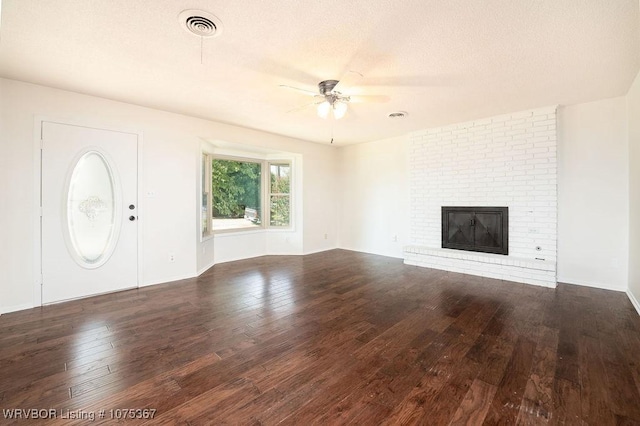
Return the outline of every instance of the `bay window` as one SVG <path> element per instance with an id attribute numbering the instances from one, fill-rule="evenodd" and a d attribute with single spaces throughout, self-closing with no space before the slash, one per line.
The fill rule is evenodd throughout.
<path id="1" fill-rule="evenodd" d="M 238 157 L 226 157 L 203 153 L 202 194 L 202 220 L 201 229 L 203 237 L 218 232 L 240 231 L 270 228 L 289 228 L 291 224 L 291 163 L 287 161 L 272 161 Z"/>

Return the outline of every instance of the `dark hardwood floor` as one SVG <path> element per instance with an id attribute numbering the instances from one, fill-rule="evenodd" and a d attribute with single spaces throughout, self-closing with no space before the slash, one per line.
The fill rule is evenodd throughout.
<path id="1" fill-rule="evenodd" d="M 218 265 L 198 278 L 39 308 L 0 316 L 0 409 L 55 409 L 56 418 L 45 423 L 74 424 L 113 423 L 112 416 L 150 416 L 150 412 L 124 412 L 120 409 L 154 409 L 154 418 L 132 421 L 136 424 L 370 424 L 472 424 L 640 424 L 640 319 L 624 293 L 567 285 L 551 289 L 402 265 L 402 260 L 338 250 L 301 257 L 266 257 Z M 19 420 L 20 424 L 37 424 L 40 420 Z"/>

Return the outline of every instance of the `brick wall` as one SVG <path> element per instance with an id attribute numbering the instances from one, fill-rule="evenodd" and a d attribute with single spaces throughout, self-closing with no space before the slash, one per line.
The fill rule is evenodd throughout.
<path id="1" fill-rule="evenodd" d="M 434 248 L 441 248 L 441 206 L 509 206 L 509 257 L 533 260 L 540 258 L 555 265 L 557 252 L 557 172 L 556 107 L 549 107 L 416 132 L 410 135 L 409 167 L 410 179 L 410 237 L 412 246 Z"/>

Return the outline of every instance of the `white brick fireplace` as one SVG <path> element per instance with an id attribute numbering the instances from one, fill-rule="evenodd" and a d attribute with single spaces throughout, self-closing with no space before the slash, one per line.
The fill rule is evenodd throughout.
<path id="1" fill-rule="evenodd" d="M 405 263 L 414 265 L 551 287 L 556 285 L 557 227 L 557 171 L 556 106 L 478 120 L 446 127 L 415 132 L 410 135 L 410 234 L 411 244 L 404 248 Z M 503 206 L 509 208 L 509 256 L 441 248 L 441 206 Z"/>

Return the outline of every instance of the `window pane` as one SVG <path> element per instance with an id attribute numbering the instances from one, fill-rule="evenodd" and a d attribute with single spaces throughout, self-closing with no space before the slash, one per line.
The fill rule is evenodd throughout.
<path id="1" fill-rule="evenodd" d="M 290 199 L 289 195 L 272 195 L 270 198 L 270 226 L 289 226 L 290 222 Z"/>
<path id="2" fill-rule="evenodd" d="M 207 156 L 203 154 L 202 159 L 202 174 L 201 178 L 202 186 L 202 195 L 201 216 L 202 220 L 201 227 L 202 235 L 204 236 L 208 235 L 209 231 L 209 201 L 209 186 L 211 186 L 207 184 L 208 179 L 207 166 Z"/>
<path id="3" fill-rule="evenodd" d="M 261 164 L 257 163 L 229 160 L 213 159 L 212 164 L 213 220 L 214 230 L 260 227 L 261 221 Z"/>
<path id="4" fill-rule="evenodd" d="M 290 164 L 270 164 L 270 177 L 271 193 L 276 194 L 290 194 Z"/>
<path id="5" fill-rule="evenodd" d="M 205 236 L 209 233 L 208 224 L 208 198 L 209 194 L 203 192 L 202 197 L 202 214 L 201 212 L 202 218 L 202 222 L 201 227 L 202 231 L 202 235 Z"/>
<path id="6" fill-rule="evenodd" d="M 108 252 L 114 243 L 116 215 L 115 184 L 111 169 L 105 158 L 98 151 L 89 151 L 80 158 L 74 167 L 69 184 L 67 196 L 67 222 L 69 235 L 75 254 L 74 259 L 82 266 L 99 263 Z"/>

